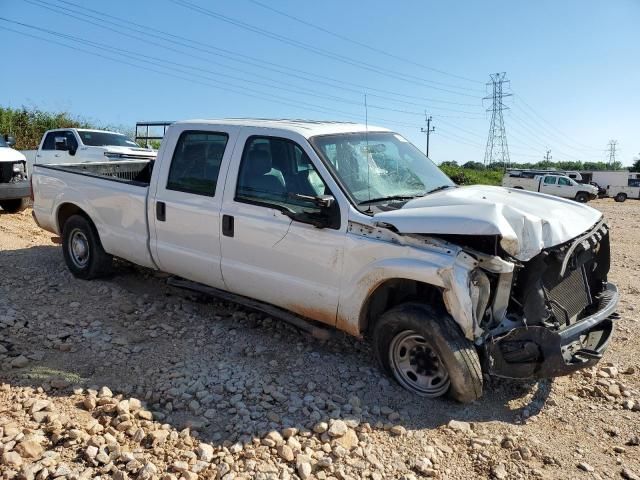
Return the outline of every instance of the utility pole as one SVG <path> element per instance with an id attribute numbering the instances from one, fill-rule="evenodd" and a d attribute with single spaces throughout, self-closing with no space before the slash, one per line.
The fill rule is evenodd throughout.
<path id="1" fill-rule="evenodd" d="M 421 128 L 421 133 L 426 133 L 427 137 L 426 146 L 426 156 L 429 157 L 430 135 L 432 133 L 435 131 L 435 126 L 431 128 L 432 117 L 431 115 L 427 116 L 426 110 L 425 112 L 425 121 L 427 126 L 426 130 L 425 128 Z"/>
<path id="2" fill-rule="evenodd" d="M 615 163 L 616 159 L 616 154 L 617 140 L 610 140 L 608 145 L 609 147 L 609 158 L 608 163 L 609 167 L 613 167 Z"/>
<path id="3" fill-rule="evenodd" d="M 510 82 L 506 78 L 506 72 L 490 74 L 491 81 L 487 85 L 492 87 L 492 94 L 482 100 L 492 100 L 491 106 L 487 110 L 491 115 L 491 119 L 484 160 L 484 165 L 490 165 L 498 161 L 503 163 L 505 170 L 510 162 L 507 140 L 504 122 L 503 111 L 509 108 L 503 104 L 503 98 L 513 94 L 503 92 L 503 85 Z"/>
<path id="4" fill-rule="evenodd" d="M 548 162 L 553 158 L 551 154 L 551 150 L 547 148 L 545 156 L 542 158 L 544 158 L 546 162 Z"/>

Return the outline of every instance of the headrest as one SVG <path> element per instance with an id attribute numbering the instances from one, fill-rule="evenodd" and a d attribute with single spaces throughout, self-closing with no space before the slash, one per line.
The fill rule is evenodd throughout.
<path id="1" fill-rule="evenodd" d="M 248 163 L 248 170 L 254 175 L 263 175 L 271 171 L 272 165 L 272 161 L 270 153 L 264 150 L 252 150 L 249 152 Z"/>
<path id="2" fill-rule="evenodd" d="M 206 149 L 206 144 L 202 143 L 196 143 L 192 144 L 188 144 L 184 147 L 183 154 L 184 157 L 189 160 L 195 160 L 200 158 L 204 160 Z"/>

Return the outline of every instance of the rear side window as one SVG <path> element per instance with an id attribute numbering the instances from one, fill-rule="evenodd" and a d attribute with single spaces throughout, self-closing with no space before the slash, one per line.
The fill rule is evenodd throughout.
<path id="1" fill-rule="evenodd" d="M 185 131 L 181 135 L 177 143 L 171 163 L 167 184 L 167 189 L 207 196 L 215 196 L 216 185 L 222 160 L 228 139 L 228 134 L 220 133 L 193 131 Z"/>
<path id="2" fill-rule="evenodd" d="M 549 176 L 545 178 L 544 181 L 545 184 L 556 184 L 556 177 L 552 176 Z"/>

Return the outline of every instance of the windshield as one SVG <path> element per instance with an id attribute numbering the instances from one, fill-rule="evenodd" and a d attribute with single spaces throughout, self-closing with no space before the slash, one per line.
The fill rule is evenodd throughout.
<path id="1" fill-rule="evenodd" d="M 388 199 L 402 200 L 424 195 L 438 189 L 454 186 L 453 182 L 428 158 L 409 142 L 398 134 L 390 132 L 361 132 L 350 134 L 340 134 L 314 137 L 310 139 L 315 148 L 333 170 L 356 203 L 362 205 Z"/>
<path id="2" fill-rule="evenodd" d="M 0 135 L 0 147 L 8 147 L 8 145 L 4 139 L 2 135 Z"/>
<path id="3" fill-rule="evenodd" d="M 111 146 L 138 147 L 140 146 L 122 134 L 104 132 L 82 131 L 78 131 L 83 144 L 89 146 Z"/>

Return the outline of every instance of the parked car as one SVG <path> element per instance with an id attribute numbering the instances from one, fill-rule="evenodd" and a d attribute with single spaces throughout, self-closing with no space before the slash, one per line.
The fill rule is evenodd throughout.
<path id="1" fill-rule="evenodd" d="M 62 252 L 69 270 L 80 279 L 92 279 L 109 273 L 113 256 L 187 279 L 187 284 L 286 319 L 308 330 L 324 325 L 370 340 L 381 367 L 407 389 L 426 398 L 448 395 L 464 403 L 481 397 L 484 373 L 515 378 L 539 378 L 568 374 L 599 361 L 612 335 L 618 291 L 607 279 L 609 267 L 609 231 L 600 212 L 572 201 L 524 191 L 487 186 L 458 187 L 423 154 L 400 135 L 386 129 L 349 123 L 275 120 L 193 120 L 169 126 L 155 161 L 34 166 L 34 218 L 41 227 L 62 237 Z"/>
<path id="2" fill-rule="evenodd" d="M 598 192 L 598 188 L 592 185 L 578 183 L 574 180 L 566 176 L 556 174 L 536 175 L 531 178 L 508 173 L 503 177 L 502 186 L 512 188 L 544 193 L 570 199 L 574 199 L 581 203 L 585 203 L 592 199 L 597 198 Z"/>
<path id="3" fill-rule="evenodd" d="M 15 144 L 15 139 L 7 134 L 0 136 L 0 208 L 8 213 L 16 213 L 26 208 L 30 194 L 30 189 L 26 171 L 26 160 L 24 155 L 12 148 Z"/>
<path id="4" fill-rule="evenodd" d="M 154 159 L 157 153 L 153 150 L 141 147 L 132 140 L 120 133 L 102 130 L 67 128 L 50 130 L 44 133 L 35 157 L 35 163 L 44 164 L 76 163 L 85 162 L 101 162 L 119 160 L 147 160 Z"/>

